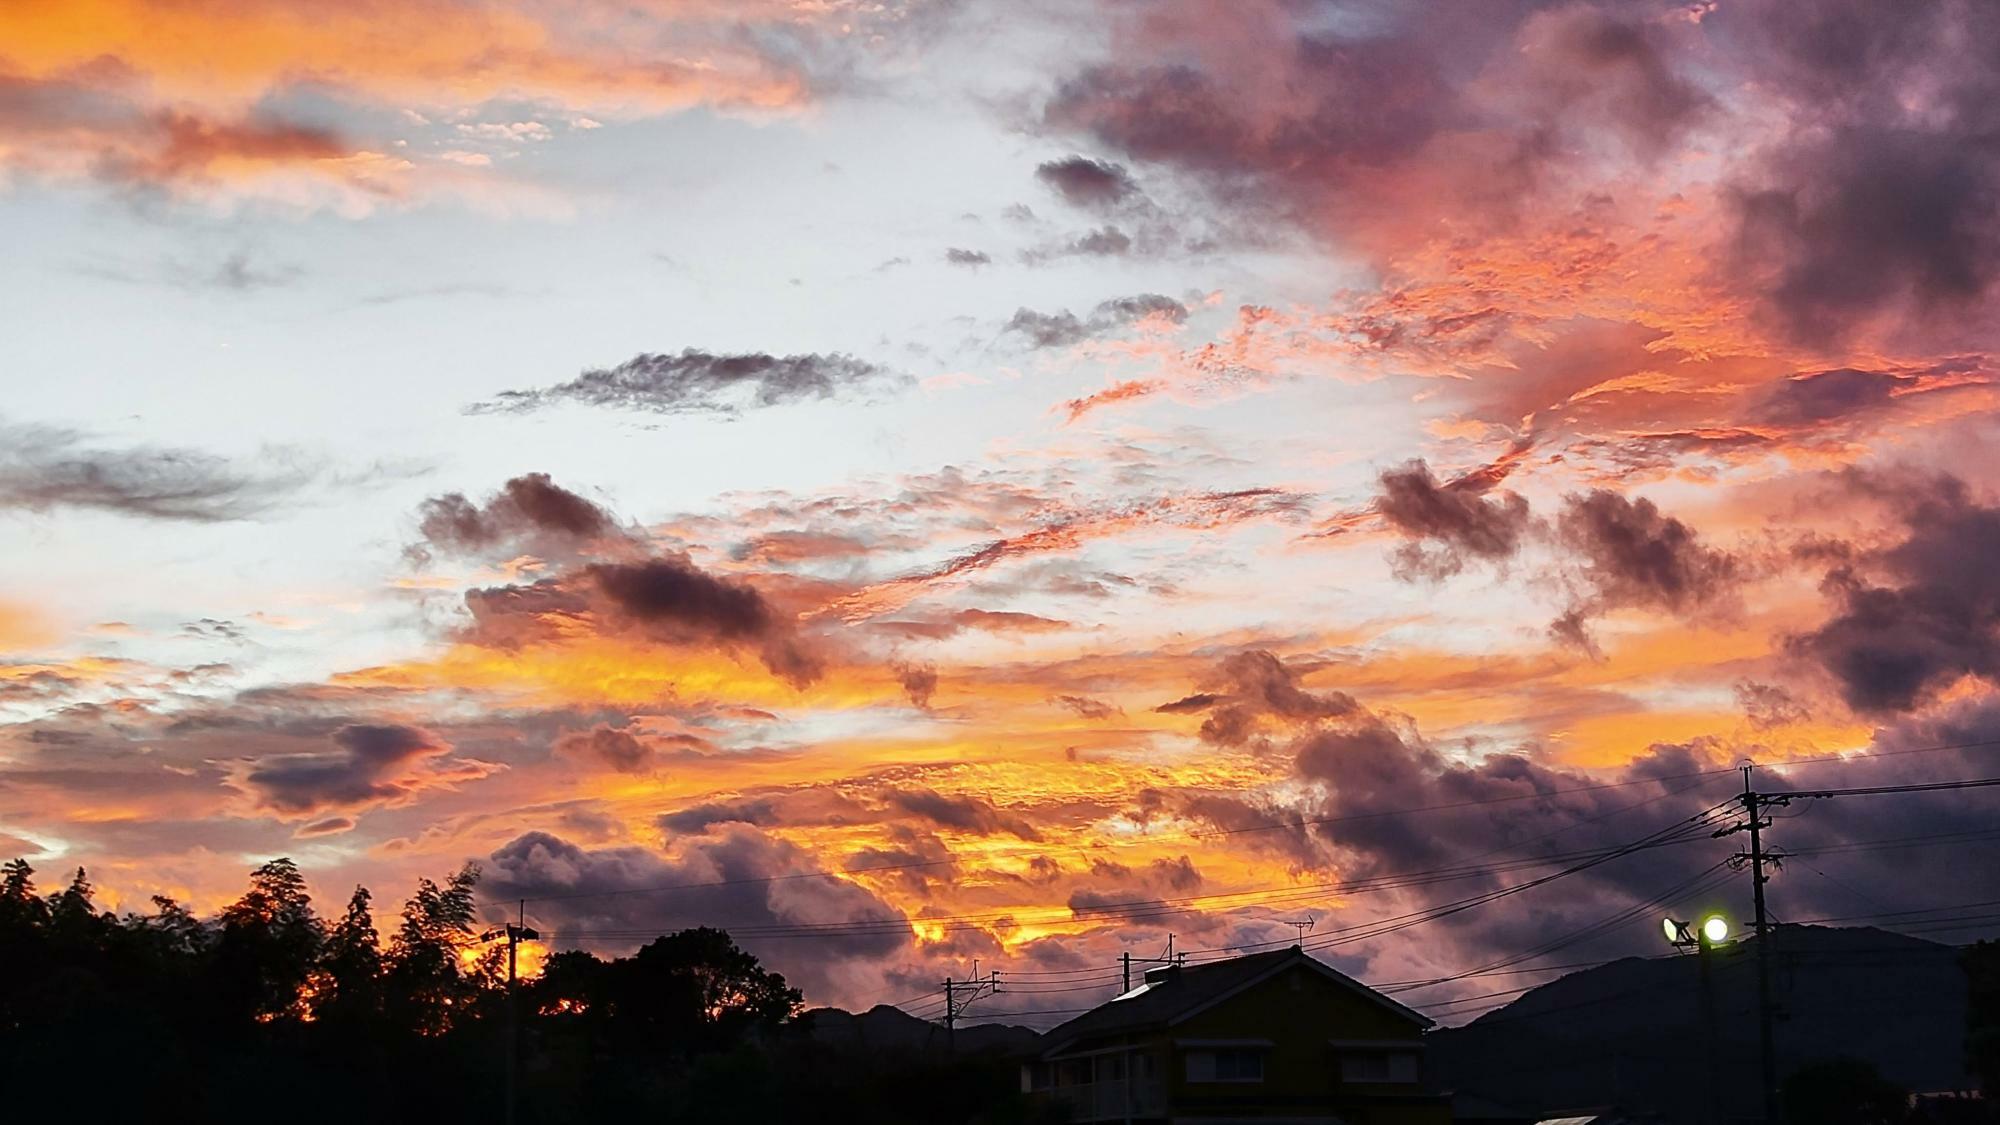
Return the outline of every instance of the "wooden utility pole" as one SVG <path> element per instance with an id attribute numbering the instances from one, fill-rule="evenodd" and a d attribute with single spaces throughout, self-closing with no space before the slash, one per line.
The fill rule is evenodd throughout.
<path id="1" fill-rule="evenodd" d="M 1765 1125 L 1777 1125 L 1780 1110 L 1774 1035 L 1774 1017 L 1770 978 L 1770 961 L 1772 936 L 1767 914 L 1765 885 L 1770 879 L 1766 866 L 1775 866 L 1776 857 L 1762 846 L 1761 830 L 1772 825 L 1766 811 L 1773 805 L 1790 803 L 1787 796 L 1767 797 L 1756 792 L 1752 785 L 1752 764 L 1742 767 L 1744 787 L 1739 799 L 1746 816 L 1746 822 L 1718 832 L 1718 836 L 1743 831 L 1749 834 L 1749 850 L 1734 857 L 1747 862 L 1751 869 L 1756 943 L 1754 951 L 1757 985 L 1760 1082 Z"/>
<path id="2" fill-rule="evenodd" d="M 516 1125 L 518 1118 L 518 1078 L 521 1050 L 521 1024 L 519 1010 L 518 951 L 521 940 L 539 940 L 539 932 L 525 926 L 525 899 L 518 903 L 517 922 L 506 924 L 503 928 L 489 931 L 482 935 L 481 941 L 490 941 L 504 936 L 508 944 L 507 967 L 507 1036 L 504 1099 L 504 1119 L 507 1125 Z"/>
<path id="3" fill-rule="evenodd" d="M 945 1022 L 947 1030 L 947 1047 L 949 1053 L 955 1054 L 955 1027 L 957 1008 L 954 996 L 954 981 L 948 976 L 943 985 L 945 996 Z"/>

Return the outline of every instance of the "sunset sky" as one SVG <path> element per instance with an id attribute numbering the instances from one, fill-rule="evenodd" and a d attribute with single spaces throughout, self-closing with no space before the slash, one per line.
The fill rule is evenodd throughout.
<path id="1" fill-rule="evenodd" d="M 1329 961 L 1374 983 L 1453 975 L 1612 920 L 1533 966 L 1656 951 L 1659 913 L 1748 912 L 1748 882 L 1719 868 L 1735 839 L 1664 848 L 1395 934 L 1337 941 L 1350 928 L 1517 883 L 1726 801 L 1747 759 L 1773 789 L 2000 776 L 2000 99 L 2000 7 L 1974 0 L 988 2 L 984 0 L 12 0 L 0 22 L 0 847 L 54 883 L 84 864 L 110 907 L 144 911 L 155 893 L 213 910 L 268 856 L 295 857 L 328 911 L 360 881 L 390 910 L 416 881 L 477 860 L 494 914 L 518 899 L 555 944 L 623 952 L 663 929 L 720 924 L 823 1004 L 903 1001 L 977 965 L 1060 985 L 991 1000 L 995 1011 L 1063 1010 L 1101 999 L 1120 951 L 1254 949 L 1310 914 Z M 1876 915 L 2000 899 L 1992 789 L 1796 803 L 1770 837 L 1798 855 L 1770 891 L 1784 921 Z M 1462 980 L 1401 998 L 1449 1021 L 1478 1011 L 1525 976 Z"/>

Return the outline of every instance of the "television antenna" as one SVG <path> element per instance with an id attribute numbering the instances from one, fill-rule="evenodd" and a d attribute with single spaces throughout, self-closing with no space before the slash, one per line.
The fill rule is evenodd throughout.
<path id="1" fill-rule="evenodd" d="M 1305 918 L 1298 920 L 1281 920 L 1281 924 L 1287 925 L 1295 928 L 1298 932 L 1296 944 L 1302 945 L 1305 934 L 1313 929 L 1316 924 L 1316 919 L 1308 914 Z"/>

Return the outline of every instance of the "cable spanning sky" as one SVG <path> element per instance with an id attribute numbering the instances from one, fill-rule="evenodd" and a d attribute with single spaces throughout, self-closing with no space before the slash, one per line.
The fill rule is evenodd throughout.
<path id="1" fill-rule="evenodd" d="M 1408 928 L 1370 930 L 1603 855 L 1727 799 L 1747 758 L 1774 789 L 1893 786 L 2000 775 L 2000 393 L 2000 8 L 1973 0 L 1069 2 L 590 0 L 27 0 L 0 13 L 0 847 L 53 879 L 84 864 L 113 908 L 144 911 L 154 893 L 213 909 L 266 857 L 296 858 L 324 904 L 364 882 L 386 903 L 469 860 L 542 930 L 608 953 L 687 924 L 723 925 L 820 1002 L 858 1005 L 920 993 L 972 965 L 1089 980 L 1126 950 L 1227 949 L 1344 930 L 1319 953 L 1366 980 L 1416 982 L 1514 959 L 1581 930 L 1548 964 L 1653 949 L 1659 910 L 1746 909 L 1721 840 L 1644 850 Z M 1855 918 L 2000 899 L 1989 788 L 1800 802 L 1770 837 L 1815 859 L 1772 884 L 1781 918 Z M 1442 1004 L 1507 986 L 1502 976 L 1421 994 Z"/>

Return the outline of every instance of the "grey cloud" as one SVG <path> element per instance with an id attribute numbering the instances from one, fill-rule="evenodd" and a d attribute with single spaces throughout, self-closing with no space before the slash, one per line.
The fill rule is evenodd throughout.
<path id="1" fill-rule="evenodd" d="M 423 541 L 408 550 L 412 558 L 422 562 L 433 551 L 457 555 L 478 555 L 497 551 L 510 555 L 526 551 L 542 554 L 557 553 L 624 535 L 613 516 L 603 507 L 554 483 L 547 473 L 528 473 L 509 480 L 483 504 L 476 504 L 460 491 L 429 498 L 421 505 L 419 532 Z"/>
<path id="2" fill-rule="evenodd" d="M 1042 163 L 1036 169 L 1035 176 L 1073 205 L 1096 209 L 1114 206 L 1139 193 L 1138 186 L 1124 167 L 1114 163 L 1094 160 L 1081 156 L 1072 156 L 1061 160 Z"/>
<path id="3" fill-rule="evenodd" d="M 1784 426 L 1808 426 L 1827 422 L 1886 406 L 1897 391 L 1916 386 L 1920 381 L 1916 376 L 1848 368 L 1842 368 L 1801 374 L 1775 383 L 1752 412 L 1752 419 Z"/>
<path id="4" fill-rule="evenodd" d="M 1744 564 L 1732 554 L 1707 546 L 1688 524 L 1662 513 L 1646 498 L 1633 499 L 1602 489 L 1569 497 L 1555 527 L 1558 540 L 1573 552 L 1579 564 L 1576 573 L 1584 596 L 1551 627 L 1556 638 L 1590 648 L 1585 621 L 1600 612 L 1623 607 L 1657 608 L 1684 614 L 1712 606 L 1730 595 L 1744 576 Z"/>
<path id="5" fill-rule="evenodd" d="M 654 763 L 655 752 L 653 746 L 629 731 L 601 724 L 589 730 L 567 732 L 557 739 L 553 747 L 558 754 L 601 764 L 621 773 L 645 773 Z"/>
<path id="6" fill-rule="evenodd" d="M 250 469 L 215 455 L 187 448 L 141 446 L 121 449 L 97 447 L 80 431 L 51 427 L 0 423 L 0 507 L 41 513 L 62 510 L 91 510 L 164 521 L 207 523 L 241 520 L 261 515 L 304 489 L 317 475 L 310 469 L 279 464 Z"/>
<path id="7" fill-rule="evenodd" d="M 1853 553 L 1853 560 L 1836 567 L 1825 584 L 1838 609 L 1824 624 L 1789 640 L 1790 650 L 1829 672 L 1850 707 L 1869 713 L 1902 712 L 1918 706 L 1963 675 L 2000 683 L 2000 573 L 1990 563 L 2000 555 L 2000 508 L 1978 501 L 1963 482 L 1948 477 L 1923 481 L 1861 481 L 1862 487 L 1878 490 L 1906 524 L 1903 540 L 1879 551 Z"/>
<path id="8" fill-rule="evenodd" d="M 755 927 L 873 922 L 875 928 L 806 942 L 766 939 L 744 932 L 737 943 L 810 992 L 828 990 L 848 961 L 880 961 L 907 949 L 911 942 L 904 915 L 853 881 L 826 875 L 812 855 L 740 823 L 685 845 L 671 856 L 639 846 L 587 849 L 546 832 L 527 832 L 494 851 L 486 862 L 482 893 L 499 900 L 536 899 L 529 919 L 560 948 L 584 947 L 607 953 L 625 952 L 644 943 L 649 936 L 698 925 L 741 931 Z"/>
<path id="9" fill-rule="evenodd" d="M 399 724 L 350 724 L 337 728 L 330 737 L 336 748 L 330 751 L 271 755 L 248 763 L 239 774 L 239 785 L 254 794 L 261 805 L 282 814 L 306 814 L 328 809 L 357 807 L 406 799 L 430 787 L 483 776 L 495 767 L 462 759 L 452 763 L 440 762 L 453 748 L 431 731 Z"/>
<path id="10" fill-rule="evenodd" d="M 1508 491 L 1487 499 L 1484 480 L 1466 478 L 1440 483 L 1421 459 L 1400 469 L 1382 472 L 1379 479 L 1382 490 L 1375 507 L 1386 523 L 1407 539 L 1395 557 L 1399 577 L 1440 579 L 1460 572 L 1470 558 L 1498 562 L 1516 554 L 1532 519 L 1526 499 Z"/>
<path id="11" fill-rule="evenodd" d="M 1020 256 L 1024 264 L 1037 265 L 1068 257 L 1122 257 L 1131 252 L 1134 245 L 1134 238 L 1116 225 L 1106 224 L 1053 246 L 1048 246 L 1023 251 Z"/>
<path id="12" fill-rule="evenodd" d="M 1031 349 L 1067 347 L 1127 326 L 1147 316 L 1159 316 L 1177 325 L 1185 322 L 1190 312 L 1181 302 L 1159 294 L 1148 293 L 1102 301 L 1087 320 L 1064 309 L 1050 314 L 1020 307 L 1002 330 L 1023 338 Z"/>
<path id="13" fill-rule="evenodd" d="M 468 414 L 521 413 L 567 403 L 664 414 L 691 413 L 735 414 L 743 409 L 860 396 L 907 387 L 909 377 L 848 355 L 809 353 L 778 357 L 765 353 L 720 354 L 689 348 L 677 354 L 642 354 L 609 369 L 590 369 L 572 380 L 545 388 L 503 391 L 492 399 L 467 407 Z"/>
<path id="14" fill-rule="evenodd" d="M 970 796 L 947 796 L 928 789 L 894 791 L 884 794 L 883 799 L 889 807 L 920 818 L 940 827 L 983 835 L 1006 833 L 1025 840 L 1036 841 L 1042 838 L 1038 830 L 1021 818 L 1002 812 L 984 800 Z"/>
<path id="15" fill-rule="evenodd" d="M 1155 708 L 1162 713 L 1210 712 L 1199 731 L 1202 740 L 1225 746 L 1243 745 L 1275 720 L 1286 725 L 1308 725 L 1349 715 L 1360 709 L 1353 697 L 1339 691 L 1318 694 L 1305 690 L 1298 682 L 1299 671 L 1267 650 L 1244 650 L 1225 658 L 1200 682 L 1203 691 Z"/>

